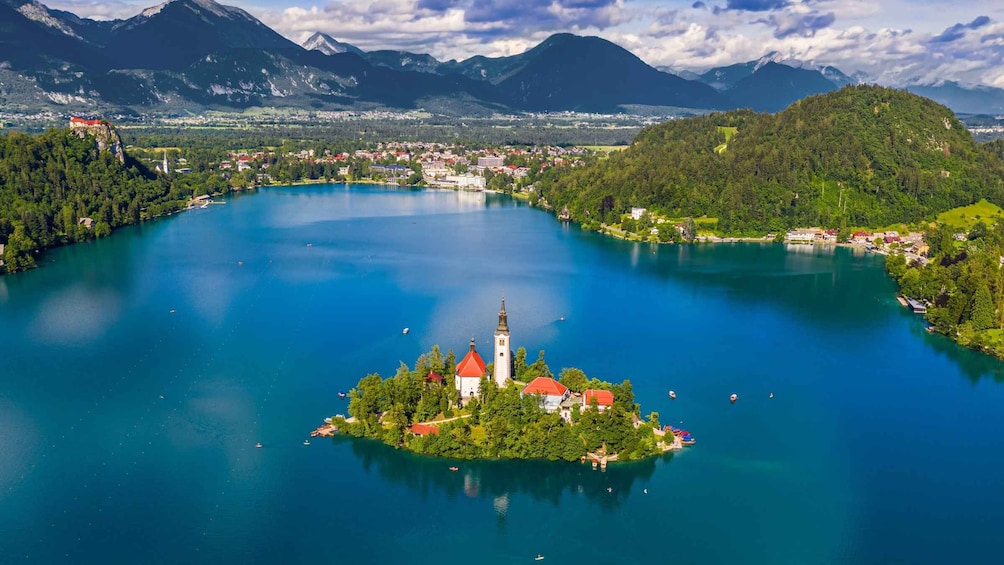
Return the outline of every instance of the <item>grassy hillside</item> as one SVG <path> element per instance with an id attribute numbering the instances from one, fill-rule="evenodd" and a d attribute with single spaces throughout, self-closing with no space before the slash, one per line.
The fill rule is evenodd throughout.
<path id="1" fill-rule="evenodd" d="M 989 225 L 1001 224 L 1004 219 L 1004 209 L 983 199 L 971 205 L 958 207 L 938 214 L 936 219 L 937 223 L 947 225 L 959 231 L 969 232 L 977 223 L 982 222 Z"/>
<path id="2" fill-rule="evenodd" d="M 1004 163 L 995 151 L 977 146 L 965 128 L 949 109 L 910 93 L 872 86 L 854 86 L 803 100 L 775 115 L 737 111 L 673 121 L 643 129 L 629 149 L 542 186 L 542 194 L 557 209 L 567 206 L 573 218 L 588 224 L 614 219 L 634 206 L 643 206 L 671 217 L 708 215 L 718 217 L 720 229 L 733 233 L 768 232 L 807 224 L 834 227 L 885 225 L 931 219 L 938 213 L 983 199 L 1004 205 Z"/>

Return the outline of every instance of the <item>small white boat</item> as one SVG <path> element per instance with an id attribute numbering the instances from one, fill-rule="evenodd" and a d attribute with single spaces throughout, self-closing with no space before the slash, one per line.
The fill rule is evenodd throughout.
<path id="1" fill-rule="evenodd" d="M 738 398 L 737 394 L 733 393 L 730 397 L 730 401 L 731 403 L 735 403 Z"/>
<path id="2" fill-rule="evenodd" d="M 773 398 L 774 396 L 772 392 L 771 392 L 769 396 L 769 398 Z"/>
<path id="3" fill-rule="evenodd" d="M 326 424 L 331 424 L 332 422 L 332 418 L 330 417 L 327 417 L 323 419 Z"/>
<path id="4" fill-rule="evenodd" d="M 670 390 L 668 394 L 671 399 L 676 399 L 676 395 L 675 391 L 671 390 Z"/>
<path id="5" fill-rule="evenodd" d="M 309 440 L 304 440 L 303 445 L 307 446 L 311 445 L 310 444 Z"/>
<path id="6" fill-rule="evenodd" d="M 263 447 L 263 444 L 259 442 L 257 442 L 255 447 L 259 449 Z"/>
<path id="7" fill-rule="evenodd" d="M 539 554 L 535 557 L 535 561 L 539 561 L 544 559 L 544 556 L 543 556 Z"/>
<path id="8" fill-rule="evenodd" d="M 208 204 L 202 204 L 204 205 L 200 206 L 201 209 L 205 209 L 208 208 Z"/>
<path id="9" fill-rule="evenodd" d="M 405 327 L 401 333 L 405 335 L 408 334 L 410 330 L 408 327 Z"/>

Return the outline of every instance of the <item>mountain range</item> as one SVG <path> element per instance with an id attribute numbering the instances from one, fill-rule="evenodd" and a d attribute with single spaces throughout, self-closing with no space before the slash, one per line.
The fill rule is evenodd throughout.
<path id="1" fill-rule="evenodd" d="M 57 108 L 72 112 L 162 113 L 269 106 L 327 109 L 424 109 L 445 114 L 558 111 L 615 112 L 638 106 L 708 110 L 743 108 L 775 112 L 804 97 L 861 81 L 830 67 L 816 67 L 770 55 L 759 60 L 682 76 L 652 67 L 622 47 L 600 38 L 557 33 L 523 54 L 493 58 L 477 56 L 461 61 L 440 61 L 430 55 L 388 50 L 366 51 L 318 32 L 299 46 L 268 27 L 246 11 L 207 0 L 169 0 L 125 20 L 95 21 L 50 8 L 34 0 L 0 0 L 0 103 L 4 108 L 26 110 Z M 987 88 L 971 89 L 948 83 L 914 90 L 964 112 L 998 112 L 1004 109 L 1004 90 Z"/>

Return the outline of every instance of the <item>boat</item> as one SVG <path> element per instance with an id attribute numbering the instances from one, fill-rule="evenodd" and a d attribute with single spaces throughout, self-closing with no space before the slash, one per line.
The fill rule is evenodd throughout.
<path id="1" fill-rule="evenodd" d="M 257 442 L 255 447 L 260 449 L 261 448 L 263 447 L 263 444 L 259 442 Z"/>
<path id="2" fill-rule="evenodd" d="M 201 209 L 205 209 L 208 208 L 208 204 L 202 204 L 204 205 L 200 206 Z"/>
<path id="3" fill-rule="evenodd" d="M 338 394 L 339 398 L 344 398 L 346 397 L 346 393 L 341 391 L 339 391 Z"/>
<path id="4" fill-rule="evenodd" d="M 731 403 L 735 403 L 736 402 L 738 398 L 737 394 L 733 393 L 730 397 L 730 401 Z"/>
<path id="5" fill-rule="evenodd" d="M 773 398 L 774 396 L 775 395 L 771 392 L 769 395 L 769 398 Z"/>
<path id="6" fill-rule="evenodd" d="M 687 434 L 681 437 L 681 444 L 685 446 L 691 446 L 695 444 L 696 440 L 691 435 Z"/>
<path id="7" fill-rule="evenodd" d="M 564 321 L 565 319 L 562 315 L 559 319 L 559 321 Z"/>
<path id="8" fill-rule="evenodd" d="M 310 444 L 309 440 L 304 440 L 303 445 L 307 446 L 311 445 Z"/>
<path id="9" fill-rule="evenodd" d="M 323 419 L 326 424 L 331 424 L 332 422 L 332 418 L 330 417 L 327 417 Z"/>
<path id="10" fill-rule="evenodd" d="M 454 466 L 450 466 L 452 467 L 449 467 L 449 470 L 454 472 L 459 471 L 459 467 Z"/>
<path id="11" fill-rule="evenodd" d="M 544 559 L 545 558 L 541 555 L 539 554 L 535 557 L 535 561 L 539 561 Z"/>
<path id="12" fill-rule="evenodd" d="M 671 390 L 670 390 L 668 394 L 671 399 L 676 399 L 676 395 L 675 391 Z"/>
<path id="13" fill-rule="evenodd" d="M 401 333 L 405 335 L 408 334 L 410 330 L 408 327 L 405 327 Z"/>

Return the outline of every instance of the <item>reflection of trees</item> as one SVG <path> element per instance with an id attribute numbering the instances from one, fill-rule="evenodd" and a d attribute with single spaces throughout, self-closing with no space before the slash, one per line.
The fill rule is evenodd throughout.
<path id="1" fill-rule="evenodd" d="M 588 464 L 540 461 L 472 461 L 454 462 L 450 460 L 424 457 L 392 448 L 375 441 L 338 436 L 334 441 L 350 441 L 353 453 L 359 457 L 366 472 L 375 472 L 383 479 L 402 484 L 425 497 L 439 490 L 451 498 L 462 496 L 491 499 L 497 513 L 504 515 L 510 495 L 527 494 L 538 500 L 546 500 L 557 506 L 564 495 L 580 495 L 606 509 L 616 508 L 628 497 L 636 479 L 648 480 L 655 471 L 656 459 L 652 458 L 640 462 L 612 464 L 604 471 L 595 470 Z M 459 466 L 459 471 L 449 471 L 451 465 Z"/>
<path id="2" fill-rule="evenodd" d="M 957 344 L 944 336 L 932 334 L 927 334 L 923 324 L 917 323 L 914 327 L 914 333 L 920 335 L 934 351 L 944 355 L 958 366 L 959 370 L 974 384 L 984 377 L 991 377 L 996 382 L 1004 382 L 1004 363 L 992 356 L 966 348 Z"/>

